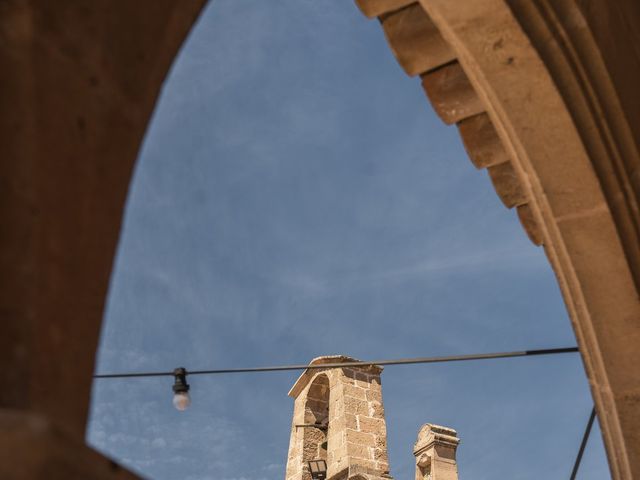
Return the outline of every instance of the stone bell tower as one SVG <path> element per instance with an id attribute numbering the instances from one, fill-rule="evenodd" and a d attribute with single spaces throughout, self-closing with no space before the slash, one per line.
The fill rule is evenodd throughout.
<path id="1" fill-rule="evenodd" d="M 295 399 L 285 480 L 311 480 L 307 462 L 314 460 L 325 460 L 327 465 L 326 480 L 368 479 L 373 480 L 390 479 L 386 437 L 386 430 L 380 378 L 382 368 L 377 366 L 306 369 L 290 390 L 289 395 Z M 357 361 L 347 356 L 323 356 L 312 360 L 311 365 L 332 364 Z"/>

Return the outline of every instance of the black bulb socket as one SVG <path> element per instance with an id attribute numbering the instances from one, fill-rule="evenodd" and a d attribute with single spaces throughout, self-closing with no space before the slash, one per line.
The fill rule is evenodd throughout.
<path id="1" fill-rule="evenodd" d="M 190 387 L 186 380 L 187 373 L 186 368 L 180 367 L 175 369 L 174 369 L 173 373 L 175 380 L 174 384 L 172 388 L 174 393 L 184 393 L 188 392 Z"/>

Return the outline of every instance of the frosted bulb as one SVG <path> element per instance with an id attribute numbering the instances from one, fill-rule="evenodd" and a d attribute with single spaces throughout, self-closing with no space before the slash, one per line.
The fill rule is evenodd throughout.
<path id="1" fill-rule="evenodd" d="M 191 401 L 188 392 L 179 392 L 174 394 L 173 399 L 173 404 L 176 409 L 180 411 L 186 410 L 190 405 Z"/>

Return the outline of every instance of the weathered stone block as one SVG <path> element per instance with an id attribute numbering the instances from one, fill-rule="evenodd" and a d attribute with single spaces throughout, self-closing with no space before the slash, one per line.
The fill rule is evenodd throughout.
<path id="1" fill-rule="evenodd" d="M 373 377 L 373 376 L 367 373 L 359 371 L 355 371 L 354 375 L 356 380 L 358 380 L 362 382 L 365 382 L 366 385 L 369 385 Z"/>
<path id="2" fill-rule="evenodd" d="M 391 12 L 406 6 L 414 2 L 416 0 L 355 0 L 357 5 L 364 15 L 370 18 L 376 17 L 388 12 Z"/>
<path id="3" fill-rule="evenodd" d="M 336 416 L 333 418 L 336 418 L 345 415 L 345 402 L 343 401 L 337 401 L 335 402 L 331 402 L 330 405 L 330 417 L 331 419 L 332 415 Z M 354 412 L 349 411 L 349 413 L 353 414 Z"/>
<path id="4" fill-rule="evenodd" d="M 345 413 L 356 415 L 369 415 L 369 401 L 359 399 L 347 396 L 344 396 L 344 405 Z"/>
<path id="5" fill-rule="evenodd" d="M 359 430 L 363 432 L 372 433 L 378 435 L 386 435 L 386 424 L 382 418 L 376 418 L 361 416 L 358 417 L 359 425 Z"/>
<path id="6" fill-rule="evenodd" d="M 349 458 L 348 457 L 348 444 L 346 441 L 344 444 L 337 446 L 331 450 L 331 452 L 336 460 L 345 459 Z"/>
<path id="7" fill-rule="evenodd" d="M 108 480 L 132 480 L 138 477 L 124 469 L 113 461 L 103 456 L 63 430 L 57 427 L 40 415 L 25 413 L 20 411 L 0 410 L 0 478 L 10 480 L 83 480 L 87 479 Z"/>
<path id="8" fill-rule="evenodd" d="M 457 61 L 422 75 L 422 85 L 434 109 L 444 123 L 450 125 L 483 112 L 485 109 L 461 66 Z"/>
<path id="9" fill-rule="evenodd" d="M 376 401 L 381 403 L 382 401 L 382 393 L 380 388 L 370 388 L 370 389 L 366 391 L 366 399 L 369 401 Z"/>
<path id="10" fill-rule="evenodd" d="M 345 417 L 345 427 L 348 428 L 356 430 L 360 429 L 359 428 L 359 423 L 357 418 L 356 415 L 350 414 L 345 414 L 344 419 Z"/>
<path id="11" fill-rule="evenodd" d="M 525 204 L 517 206 L 517 213 L 520 221 L 531 242 L 538 246 L 542 244 L 544 239 L 539 225 L 529 204 Z"/>
<path id="12" fill-rule="evenodd" d="M 383 472 L 383 474 L 388 474 L 390 470 L 390 467 L 388 462 L 378 461 L 376 464 L 376 469 L 379 471 Z"/>
<path id="13" fill-rule="evenodd" d="M 367 433 L 354 430 L 350 429 L 346 429 L 347 444 L 348 442 L 354 443 L 369 447 L 373 447 L 375 444 L 375 435 L 371 433 Z"/>
<path id="14" fill-rule="evenodd" d="M 353 380 L 353 385 L 364 390 L 368 390 L 373 387 L 372 383 L 372 379 L 368 379 L 356 378 L 354 379 Z"/>
<path id="15" fill-rule="evenodd" d="M 427 72 L 455 60 L 455 54 L 440 34 L 438 30 L 419 3 L 416 3 L 385 16 L 382 22 L 382 26 L 390 47 L 399 63 L 408 75 L 412 76 Z"/>
<path id="16" fill-rule="evenodd" d="M 349 456 L 354 458 L 368 460 L 372 460 L 373 456 L 370 447 L 356 443 L 347 442 L 347 451 Z"/>
<path id="17" fill-rule="evenodd" d="M 497 194 L 507 208 L 510 208 L 527 203 L 527 198 L 525 193 L 521 186 L 518 176 L 510 162 L 506 162 L 501 164 L 489 167 L 488 172 Z"/>
<path id="18" fill-rule="evenodd" d="M 343 385 L 343 391 L 344 395 L 359 399 L 365 400 L 367 399 L 366 394 L 367 390 L 358 386 L 348 385 Z"/>
<path id="19" fill-rule="evenodd" d="M 476 168 L 485 168 L 506 162 L 510 159 L 489 117 L 486 113 L 482 113 L 463 120 L 458 123 L 458 128 L 465 148 L 472 162 Z"/>
<path id="20" fill-rule="evenodd" d="M 370 407 L 370 415 L 368 416 L 375 417 L 384 417 L 384 408 L 382 404 L 383 403 L 375 402 L 375 401 L 369 403 Z"/>
<path id="21" fill-rule="evenodd" d="M 387 454 L 386 450 L 385 450 L 377 448 L 373 450 L 373 458 L 377 461 L 382 461 L 386 462 L 388 457 Z"/>

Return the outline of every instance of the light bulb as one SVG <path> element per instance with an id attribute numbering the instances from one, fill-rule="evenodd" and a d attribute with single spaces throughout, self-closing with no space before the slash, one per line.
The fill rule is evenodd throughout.
<path id="1" fill-rule="evenodd" d="M 186 380 L 187 372 L 184 367 L 175 368 L 173 373 L 175 378 L 175 382 L 172 389 L 174 393 L 173 400 L 173 404 L 176 409 L 180 411 L 186 410 L 189 406 L 191 402 L 188 392 L 190 387 Z"/>
<path id="2" fill-rule="evenodd" d="M 189 396 L 188 392 L 176 392 L 173 397 L 173 404 L 176 409 L 180 411 L 184 411 L 190 406 L 191 402 L 190 396 Z"/>

